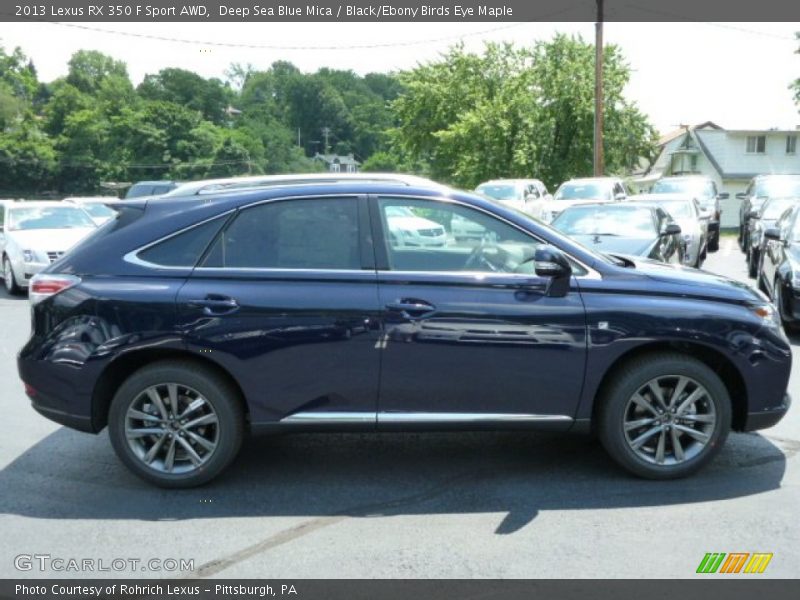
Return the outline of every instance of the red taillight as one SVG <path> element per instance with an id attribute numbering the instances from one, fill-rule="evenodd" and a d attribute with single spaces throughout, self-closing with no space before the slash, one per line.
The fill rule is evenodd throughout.
<path id="1" fill-rule="evenodd" d="M 37 274 L 31 280 L 29 286 L 29 299 L 32 304 L 36 304 L 44 299 L 59 293 L 77 284 L 81 281 L 78 277 L 70 275 L 56 274 Z"/>
<path id="2" fill-rule="evenodd" d="M 31 398 L 35 397 L 37 393 L 35 389 L 30 385 L 26 383 L 24 385 L 24 390 L 27 396 Z"/>

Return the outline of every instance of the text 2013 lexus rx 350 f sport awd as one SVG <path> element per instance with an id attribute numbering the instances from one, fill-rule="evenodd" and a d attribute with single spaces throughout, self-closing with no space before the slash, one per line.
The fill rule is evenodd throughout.
<path id="1" fill-rule="evenodd" d="M 667 479 L 689 475 L 710 461 L 732 430 L 749 431 L 772 426 L 788 411 L 791 347 L 767 298 L 745 285 L 701 271 L 596 253 L 524 214 L 474 195 L 422 184 L 341 181 L 254 189 L 123 203 L 116 217 L 32 280 L 33 333 L 18 357 L 19 371 L 35 410 L 60 423 L 95 434 L 107 426 L 119 458 L 138 476 L 163 487 L 188 487 L 209 481 L 230 465 L 248 432 L 506 428 L 596 432 L 610 455 L 628 471 L 646 478 Z M 454 220 L 482 234 L 466 240 L 451 235 Z M 431 224 L 411 232 L 399 212 Z M 441 245 L 419 243 L 427 235 L 440 237 L 446 231 Z"/>

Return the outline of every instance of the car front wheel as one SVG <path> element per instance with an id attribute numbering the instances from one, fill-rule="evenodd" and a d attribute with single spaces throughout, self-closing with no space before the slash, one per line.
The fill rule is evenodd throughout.
<path id="1" fill-rule="evenodd" d="M 158 486 L 168 488 L 189 488 L 206 483 L 223 471 L 237 455 L 244 436 L 244 417 L 241 399 L 229 383 L 215 373 L 189 361 L 162 361 L 140 369 L 125 381 L 114 396 L 109 413 L 109 433 L 114 450 L 125 465 L 138 476 Z"/>
<path id="2" fill-rule="evenodd" d="M 730 429 L 731 403 L 727 389 L 718 376 L 705 364 L 689 356 L 677 353 L 658 353 L 633 360 L 616 373 L 613 381 L 599 400 L 597 430 L 601 441 L 612 458 L 627 470 L 641 477 L 652 479 L 675 479 L 695 473 L 711 460 L 724 443 Z"/>
<path id="3" fill-rule="evenodd" d="M 20 293 L 21 289 L 16 280 L 10 260 L 7 256 L 3 256 L 3 268 L 4 286 L 7 292 L 12 295 L 16 295 Z"/>

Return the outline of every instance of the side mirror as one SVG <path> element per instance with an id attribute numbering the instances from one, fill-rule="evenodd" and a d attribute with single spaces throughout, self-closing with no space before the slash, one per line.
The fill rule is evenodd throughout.
<path id="1" fill-rule="evenodd" d="M 744 200 L 747 196 L 748 195 L 744 192 L 740 192 L 735 194 L 736 199 Z"/>
<path id="2" fill-rule="evenodd" d="M 755 210 L 752 210 L 747 213 L 747 218 L 755 218 L 755 219 L 759 218 L 759 211 Z"/>
<path id="3" fill-rule="evenodd" d="M 681 227 L 676 223 L 669 223 L 664 229 L 661 235 L 664 236 L 669 236 L 679 234 L 682 232 Z"/>
<path id="4" fill-rule="evenodd" d="M 626 199 L 626 194 L 622 193 L 618 193 L 614 195 L 614 200 L 617 201 L 621 201 Z"/>
<path id="5" fill-rule="evenodd" d="M 767 240 L 777 241 L 781 241 L 780 230 L 774 227 L 770 227 L 765 230 L 764 234 L 764 238 Z"/>
<path id="6" fill-rule="evenodd" d="M 730 194 L 726 192 L 722 192 L 717 194 L 717 199 L 721 200 L 725 200 L 729 199 L 730 195 Z"/>
<path id="7" fill-rule="evenodd" d="M 536 248 L 534 259 L 535 274 L 540 277 L 551 278 L 545 291 L 545 295 L 553 297 L 562 297 L 566 295 L 569 289 L 570 280 L 572 273 L 572 268 L 566 256 L 559 250 L 553 246 L 543 245 Z"/>

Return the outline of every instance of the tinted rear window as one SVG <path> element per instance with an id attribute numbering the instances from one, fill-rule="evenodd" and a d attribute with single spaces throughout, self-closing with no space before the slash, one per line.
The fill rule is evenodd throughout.
<path id="1" fill-rule="evenodd" d="M 278 201 L 242 210 L 216 241 L 203 266 L 208 267 L 301 269 L 335 269 L 356 270 L 361 268 L 359 248 L 357 199 L 353 198 L 331 198 Z"/>
<path id="2" fill-rule="evenodd" d="M 220 217 L 191 228 L 152 246 L 138 253 L 139 259 L 161 266 L 186 267 L 194 267 L 225 221 L 225 217 Z"/>

